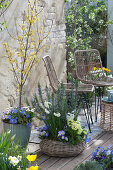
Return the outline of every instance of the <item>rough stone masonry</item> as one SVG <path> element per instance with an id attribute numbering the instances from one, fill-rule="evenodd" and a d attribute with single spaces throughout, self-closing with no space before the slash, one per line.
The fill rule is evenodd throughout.
<path id="1" fill-rule="evenodd" d="M 31 97 L 33 93 L 37 90 L 37 85 L 39 81 L 40 83 L 43 87 L 44 88 L 46 84 L 50 84 L 49 83 L 46 71 L 43 63 L 42 58 L 45 55 L 49 55 L 52 59 L 54 65 L 59 79 L 61 80 L 65 80 L 66 74 L 65 46 L 66 38 L 65 28 L 64 9 L 64 0 L 38 0 L 38 8 L 43 10 L 42 11 L 39 16 L 40 20 L 40 24 L 43 28 L 44 34 L 45 36 L 49 31 L 50 33 L 48 37 L 45 42 L 48 46 L 46 47 L 51 46 L 51 48 L 47 48 L 41 53 L 39 65 L 35 67 L 30 77 L 25 86 L 24 91 L 24 96 Z M 14 84 L 13 76 L 9 69 L 10 68 L 10 64 L 8 63 L 7 58 L 3 58 L 2 55 L 3 57 L 4 52 L 2 44 L 4 42 L 8 42 L 13 49 L 13 47 L 15 42 L 11 40 L 7 32 L 7 30 L 4 30 L 0 32 L 0 112 L 4 111 L 7 107 L 11 106 L 15 103 L 17 103 L 17 97 L 18 97 L 15 89 Z M 5 18 L 7 25 L 8 30 L 11 34 L 15 34 L 15 22 L 20 19 L 20 17 L 22 13 L 26 8 L 27 2 L 27 0 L 13 0 L 12 2 L 7 9 L 4 14 L 5 15 L 0 18 L 0 20 Z"/>

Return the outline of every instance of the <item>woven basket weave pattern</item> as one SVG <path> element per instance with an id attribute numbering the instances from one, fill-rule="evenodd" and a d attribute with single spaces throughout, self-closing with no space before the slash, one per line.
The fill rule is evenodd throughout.
<path id="1" fill-rule="evenodd" d="M 42 140 L 40 143 L 40 147 L 41 151 L 50 156 L 63 157 L 76 156 L 84 150 L 85 146 L 84 142 L 76 145 L 72 145 L 64 143 L 58 141 L 48 140 L 44 139 L 46 140 Z"/>
<path id="2" fill-rule="evenodd" d="M 102 102 L 101 105 L 101 110 L 102 108 L 101 113 L 101 118 L 100 127 L 104 129 L 104 130 L 108 130 L 109 132 L 109 130 L 113 131 L 113 103 Z"/>

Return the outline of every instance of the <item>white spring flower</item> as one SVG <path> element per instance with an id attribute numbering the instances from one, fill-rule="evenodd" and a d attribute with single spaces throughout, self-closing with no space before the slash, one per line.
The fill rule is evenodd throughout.
<path id="1" fill-rule="evenodd" d="M 46 114 L 50 114 L 50 113 L 46 108 L 45 110 Z"/>
<path id="2" fill-rule="evenodd" d="M 59 117 L 62 115 L 59 113 L 54 113 L 56 112 L 52 113 L 55 115 L 53 116 Z"/>
<path id="3" fill-rule="evenodd" d="M 50 102 L 46 102 L 45 100 L 44 105 L 46 108 L 50 108 L 48 107 L 52 104 Z"/>
<path id="4" fill-rule="evenodd" d="M 22 156 L 18 155 L 17 157 L 20 162 L 22 158 Z"/>
<path id="5" fill-rule="evenodd" d="M 8 160 L 9 158 L 11 165 L 12 163 L 14 167 L 15 166 L 19 163 L 19 161 L 15 156 L 13 157 L 14 156 L 9 156 L 9 157 Z"/>
<path id="6" fill-rule="evenodd" d="M 74 115 L 73 113 L 67 113 L 67 117 L 66 115 L 67 120 L 73 120 L 75 116 Z"/>

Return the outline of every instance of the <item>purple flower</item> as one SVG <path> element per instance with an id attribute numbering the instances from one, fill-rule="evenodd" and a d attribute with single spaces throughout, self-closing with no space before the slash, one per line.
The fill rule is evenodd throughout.
<path id="1" fill-rule="evenodd" d="M 31 123 L 27 123 L 26 126 L 30 128 L 32 127 L 32 124 Z"/>
<path id="2" fill-rule="evenodd" d="M 24 110 L 21 111 L 20 109 L 19 112 L 20 113 L 24 115 L 26 115 L 26 111 Z"/>
<path id="3" fill-rule="evenodd" d="M 27 118 L 31 118 L 30 117 L 29 113 L 28 115 L 26 115 Z"/>
<path id="4" fill-rule="evenodd" d="M 85 144 L 90 142 L 91 140 L 91 138 L 85 138 Z"/>
<path id="5" fill-rule="evenodd" d="M 62 130 L 58 132 L 58 136 L 60 136 L 65 135 L 65 131 L 63 130 Z"/>
<path id="6" fill-rule="evenodd" d="M 68 139 L 69 138 L 65 137 L 65 140 L 68 141 Z"/>
<path id="7" fill-rule="evenodd" d="M 63 136 L 60 137 L 63 139 L 65 139 L 65 137 Z"/>
<path id="8" fill-rule="evenodd" d="M 8 115 L 8 119 L 12 119 L 12 116 L 10 115 Z"/>
<path id="9" fill-rule="evenodd" d="M 14 110 L 13 108 L 13 112 L 16 113 L 19 111 L 15 109 Z"/>
<path id="10" fill-rule="evenodd" d="M 49 133 L 47 131 L 46 133 L 46 137 L 48 137 Z"/>
<path id="11" fill-rule="evenodd" d="M 17 124 L 17 119 L 16 118 L 14 119 L 10 119 L 10 123 L 13 124 Z"/>
<path id="12" fill-rule="evenodd" d="M 113 151 L 112 149 L 110 154 L 113 155 Z"/>

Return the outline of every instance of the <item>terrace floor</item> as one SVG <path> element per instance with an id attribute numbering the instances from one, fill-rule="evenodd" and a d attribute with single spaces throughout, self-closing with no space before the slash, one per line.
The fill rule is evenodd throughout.
<path id="1" fill-rule="evenodd" d="M 89 137 L 91 137 L 91 139 L 90 143 L 87 144 L 85 150 L 80 154 L 76 157 L 62 158 L 54 157 L 50 157 L 42 153 L 41 152 L 39 146 L 40 140 L 38 137 L 38 132 L 35 130 L 32 131 L 31 138 L 28 147 L 28 152 L 35 152 L 37 155 L 37 161 L 36 159 L 37 164 L 40 168 L 38 169 L 43 170 L 72 170 L 75 166 L 79 165 L 84 162 L 89 160 L 93 151 L 94 150 L 100 145 L 106 148 L 109 145 L 113 146 L 113 132 L 106 132 L 104 131 L 99 127 L 100 123 L 100 113 L 98 116 L 98 121 L 96 122 L 92 125 L 91 126 L 92 133 L 89 133 Z M 81 124 L 87 123 L 83 112 L 81 112 L 79 117 L 78 118 L 81 122 Z M 92 112 L 94 116 L 94 109 L 92 106 Z"/>

